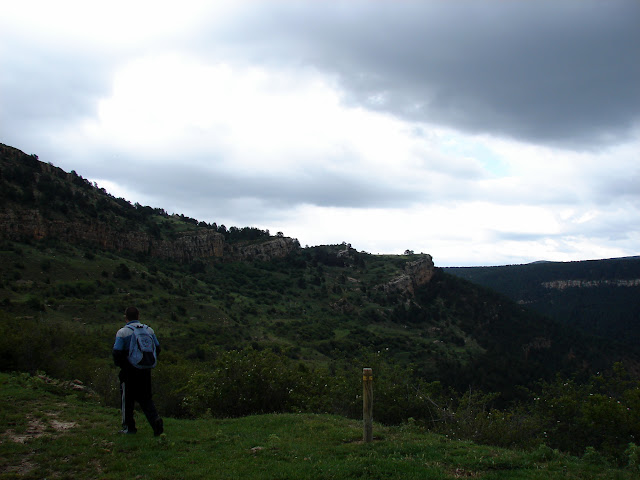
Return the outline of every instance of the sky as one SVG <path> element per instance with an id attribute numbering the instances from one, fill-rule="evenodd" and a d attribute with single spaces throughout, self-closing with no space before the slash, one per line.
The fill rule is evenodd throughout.
<path id="1" fill-rule="evenodd" d="M 436 266 L 506 265 L 541 261 L 570 261 L 640 255 L 640 4 L 639 0 L 505 1 L 499 0 L 413 1 L 358 0 L 110 1 L 0 1 L 0 141 L 68 171 L 73 170 L 118 197 L 219 225 L 260 228 L 297 238 L 303 247 L 348 242 L 357 250 L 377 254 L 430 253 Z"/>

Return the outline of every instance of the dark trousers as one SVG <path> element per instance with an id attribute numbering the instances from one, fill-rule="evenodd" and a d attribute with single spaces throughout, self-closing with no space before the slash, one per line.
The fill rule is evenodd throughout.
<path id="1" fill-rule="evenodd" d="M 134 416 L 134 405 L 137 400 L 147 419 L 153 428 L 159 417 L 158 413 L 152 399 L 151 380 L 151 371 L 135 369 L 133 367 L 129 369 L 122 369 L 119 373 L 121 397 L 122 421 L 123 428 L 130 432 L 136 432 L 136 428 Z"/>

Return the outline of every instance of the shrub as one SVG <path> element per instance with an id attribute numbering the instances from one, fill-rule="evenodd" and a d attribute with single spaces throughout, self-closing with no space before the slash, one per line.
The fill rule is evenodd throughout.
<path id="1" fill-rule="evenodd" d="M 635 443 L 631 442 L 628 447 L 625 451 L 625 455 L 627 456 L 628 460 L 628 467 L 635 471 L 640 471 L 640 449 Z"/>
<path id="2" fill-rule="evenodd" d="M 615 364 L 612 373 L 592 376 L 586 383 L 580 384 L 574 381 L 557 378 L 555 382 L 543 384 L 540 394 L 533 403 L 531 414 L 538 416 L 552 446 L 573 454 L 579 454 L 590 448 L 616 460 L 620 463 L 625 463 L 625 449 L 635 439 L 640 427 L 640 383 L 631 379 L 620 364 Z"/>
<path id="3" fill-rule="evenodd" d="M 191 415 L 197 416 L 209 411 L 215 416 L 232 417 L 258 413 L 279 412 L 309 410 L 312 397 L 326 400 L 328 392 L 324 392 L 318 372 L 311 376 L 304 376 L 297 364 L 286 357 L 267 350 L 258 351 L 250 348 L 244 350 L 219 353 L 212 363 L 210 369 L 201 369 L 190 376 L 186 389 L 184 406 Z M 324 386 L 328 388 L 330 379 L 325 378 Z M 314 402 L 316 408 L 321 406 Z"/>
<path id="4" fill-rule="evenodd" d="M 597 451 L 594 447 L 590 446 L 585 448 L 585 452 L 582 458 L 587 463 L 594 465 L 606 465 L 607 461 L 601 452 Z"/>
<path id="5" fill-rule="evenodd" d="M 559 456 L 559 451 L 552 448 L 544 444 L 540 444 L 537 449 L 533 453 L 533 457 L 535 461 L 542 462 L 547 462 L 556 458 Z"/>
<path id="6" fill-rule="evenodd" d="M 33 295 L 30 295 L 25 302 L 25 303 L 30 309 L 40 311 L 44 311 L 45 307 L 43 302 L 40 298 Z"/>
<path id="7" fill-rule="evenodd" d="M 97 283 L 83 280 L 68 282 L 60 282 L 55 285 L 55 288 L 52 288 L 54 294 L 59 297 L 71 297 L 82 298 L 94 295 L 97 289 Z"/>
<path id="8" fill-rule="evenodd" d="M 123 280 L 127 280 L 132 278 L 132 275 L 130 269 L 124 263 L 120 263 L 116 268 L 114 271 L 113 276 L 114 278 Z"/>
<path id="9" fill-rule="evenodd" d="M 57 323 L 49 323 L 27 318 L 15 319 L 0 312 L 0 370 L 7 371 L 20 371 L 34 373 L 39 370 L 61 379 L 70 379 L 79 378 L 87 383 L 92 377 L 91 367 L 96 358 L 107 355 L 103 351 L 107 348 L 97 336 L 88 334 L 83 327 L 77 325 L 73 328 Z"/>

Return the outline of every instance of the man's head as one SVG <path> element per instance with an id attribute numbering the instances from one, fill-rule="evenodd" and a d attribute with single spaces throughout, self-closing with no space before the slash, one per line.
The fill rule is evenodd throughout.
<path id="1" fill-rule="evenodd" d="M 126 309 L 125 314 L 127 321 L 138 320 L 139 318 L 139 312 L 137 308 L 133 306 L 131 306 Z"/>

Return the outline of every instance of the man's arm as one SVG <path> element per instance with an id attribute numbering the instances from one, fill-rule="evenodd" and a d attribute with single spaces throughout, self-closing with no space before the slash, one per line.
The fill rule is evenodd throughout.
<path id="1" fill-rule="evenodd" d="M 125 349 L 125 344 L 124 337 L 120 335 L 120 331 L 116 336 L 115 342 L 113 347 L 112 354 L 115 365 L 121 368 L 125 368 L 128 362 L 127 355 L 128 349 Z"/>

